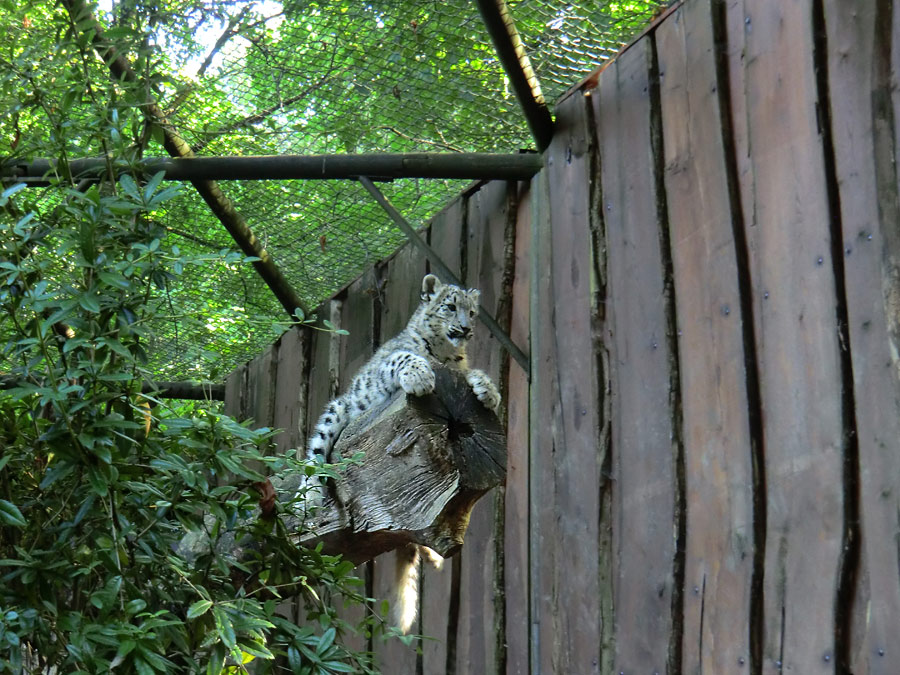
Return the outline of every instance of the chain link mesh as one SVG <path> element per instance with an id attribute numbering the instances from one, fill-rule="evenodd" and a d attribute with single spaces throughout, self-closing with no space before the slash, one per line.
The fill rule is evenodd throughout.
<path id="1" fill-rule="evenodd" d="M 153 2 L 153 32 L 161 75 L 153 93 L 175 128 L 200 155 L 230 155 L 389 152 L 516 152 L 534 147 L 523 115 L 506 79 L 475 4 L 469 0 L 373 0 L 366 2 L 301 0 L 217 3 L 186 1 L 166 14 Z M 222 183 L 222 187 L 299 294 L 312 307 L 358 275 L 368 265 L 392 252 L 405 239 L 361 186 L 353 181 L 249 181 Z M 172 310 L 157 330 L 153 367 L 161 380 L 221 378 L 234 367 L 261 352 L 283 329 L 288 316 L 248 264 L 191 268 L 158 299 Z M 667 3 L 658 1 L 560 3 L 552 0 L 519 0 L 508 4 L 550 107 L 558 96 L 613 55 Z M 208 253 L 236 246 L 196 193 L 188 185 L 157 219 L 184 252 Z M 385 194 L 411 223 L 421 225 L 467 185 L 465 181 L 404 179 L 381 185 Z M 108 26 L 122 20 L 121 8 L 101 6 L 100 19 Z M 144 152 L 149 156 L 167 154 L 155 140 Z"/>

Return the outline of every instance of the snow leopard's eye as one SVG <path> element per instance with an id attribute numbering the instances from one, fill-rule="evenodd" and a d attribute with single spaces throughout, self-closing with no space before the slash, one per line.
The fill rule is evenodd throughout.
<path id="1" fill-rule="evenodd" d="M 457 309 L 455 304 L 451 303 L 450 302 L 447 306 L 447 309 L 452 312 L 455 312 L 456 310 Z"/>
<path id="2" fill-rule="evenodd" d="M 474 317 L 476 313 L 474 310 L 469 310 L 469 315 L 470 317 Z"/>

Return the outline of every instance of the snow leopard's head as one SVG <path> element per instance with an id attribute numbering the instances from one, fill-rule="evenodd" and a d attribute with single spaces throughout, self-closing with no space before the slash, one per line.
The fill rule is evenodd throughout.
<path id="1" fill-rule="evenodd" d="M 434 339 L 448 343 L 454 348 L 463 348 L 472 336 L 477 317 L 480 291 L 473 289 L 464 289 L 454 285 L 443 284 L 432 274 L 423 277 L 421 299 L 421 326 L 424 336 L 430 343 Z"/>

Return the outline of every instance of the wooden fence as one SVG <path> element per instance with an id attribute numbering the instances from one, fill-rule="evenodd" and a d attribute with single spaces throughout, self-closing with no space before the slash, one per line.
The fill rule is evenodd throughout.
<path id="1" fill-rule="evenodd" d="M 900 187 L 895 162 L 900 114 L 900 14 L 889 0 L 690 0 L 664 16 L 611 63 L 572 90 L 557 106 L 557 131 L 541 172 L 528 184 L 492 183 L 475 186 L 437 215 L 426 230 L 429 241 L 467 284 L 483 289 L 483 301 L 531 357 L 532 380 L 481 329 L 470 360 L 502 383 L 509 437 L 508 484 L 477 503 L 463 551 L 441 571 L 425 570 L 419 631 L 437 638 L 413 649 L 375 645 L 385 673 L 900 673 Z M 285 429 L 280 448 L 302 446 L 307 426 L 380 342 L 400 330 L 412 310 L 426 263 L 407 246 L 338 293 L 323 309 L 350 337 L 292 332 L 228 379 L 228 410 Z M 386 596 L 393 563 L 379 558 L 364 569 L 375 596 Z"/>

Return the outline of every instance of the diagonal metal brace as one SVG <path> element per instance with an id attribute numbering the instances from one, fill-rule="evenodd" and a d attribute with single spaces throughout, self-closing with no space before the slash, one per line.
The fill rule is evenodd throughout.
<path id="1" fill-rule="evenodd" d="M 361 183 L 404 233 L 413 245 L 419 249 L 433 266 L 438 276 L 446 283 L 451 283 L 458 286 L 464 286 L 457 276 L 450 270 L 440 257 L 403 217 L 387 199 L 369 177 L 359 175 L 358 179 Z M 511 339 L 507 333 L 502 329 L 493 316 L 480 306 L 479 311 L 479 318 L 492 334 L 522 368 L 530 380 L 530 359 Z"/>

